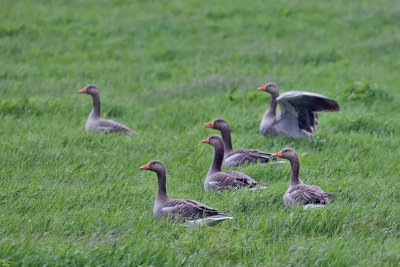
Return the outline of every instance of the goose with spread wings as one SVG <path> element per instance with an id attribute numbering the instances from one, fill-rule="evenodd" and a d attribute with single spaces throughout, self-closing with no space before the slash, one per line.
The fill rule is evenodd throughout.
<path id="1" fill-rule="evenodd" d="M 303 136 L 312 136 L 318 125 L 318 112 L 328 112 L 339 111 L 340 108 L 337 102 L 325 96 L 318 94 L 309 92 L 297 91 L 290 91 L 279 95 L 279 91 L 278 86 L 274 83 L 269 83 L 257 89 L 271 94 L 271 102 L 269 107 L 263 117 L 260 126 L 260 131 L 264 136 L 271 135 L 288 135 L 297 138 Z M 277 116 L 276 114 L 277 103 L 280 107 L 280 111 Z"/>

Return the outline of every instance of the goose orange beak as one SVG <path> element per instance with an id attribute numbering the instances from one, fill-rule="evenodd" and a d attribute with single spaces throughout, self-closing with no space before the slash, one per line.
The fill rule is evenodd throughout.
<path id="1" fill-rule="evenodd" d="M 149 170 L 150 168 L 150 163 L 148 163 L 144 165 L 139 168 L 141 170 Z"/>
<path id="2" fill-rule="evenodd" d="M 281 151 L 276 153 L 275 153 L 270 156 L 272 157 L 276 157 L 281 158 L 282 156 L 282 152 Z"/>
<path id="3" fill-rule="evenodd" d="M 202 139 L 202 143 L 208 143 L 209 144 L 210 143 L 209 138 L 210 137 L 207 138 L 203 140 Z"/>
<path id="4" fill-rule="evenodd" d="M 267 89 L 266 85 L 260 87 L 256 90 L 263 91 L 267 91 Z"/>
<path id="5" fill-rule="evenodd" d="M 87 93 L 87 87 L 85 87 L 81 89 L 77 92 L 80 93 Z"/>
<path id="6" fill-rule="evenodd" d="M 211 121 L 207 123 L 205 125 L 206 128 L 214 128 L 214 121 Z"/>

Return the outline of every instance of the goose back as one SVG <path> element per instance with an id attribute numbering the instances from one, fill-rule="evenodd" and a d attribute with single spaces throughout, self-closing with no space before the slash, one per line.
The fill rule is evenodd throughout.
<path id="1" fill-rule="evenodd" d="M 220 191 L 235 187 L 253 187 L 258 185 L 259 183 L 249 176 L 239 172 L 233 171 L 227 171 L 223 172 L 221 171 L 207 176 L 204 186 L 207 193 L 213 190 L 217 190 Z"/>
<path id="2" fill-rule="evenodd" d="M 224 163 L 227 167 L 238 166 L 245 164 L 258 163 L 268 163 L 270 159 L 271 153 L 261 151 L 257 150 L 237 149 L 235 150 L 234 150 L 229 153 L 225 154 L 225 158 Z"/>

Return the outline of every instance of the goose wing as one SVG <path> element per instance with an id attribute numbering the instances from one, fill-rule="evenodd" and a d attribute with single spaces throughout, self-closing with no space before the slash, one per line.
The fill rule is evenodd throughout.
<path id="1" fill-rule="evenodd" d="M 257 150 L 253 150 L 237 149 L 239 150 L 234 150 L 226 156 L 225 161 L 226 165 L 229 166 L 238 166 L 243 164 L 258 163 L 267 163 L 270 159 L 271 153 L 269 153 Z"/>
<path id="2" fill-rule="evenodd" d="M 322 95 L 309 92 L 291 91 L 281 94 L 277 99 L 278 104 L 279 102 L 280 108 L 280 114 L 278 115 L 281 119 L 285 119 L 293 121 L 295 119 L 299 128 L 310 133 L 314 132 L 318 124 L 317 112 L 324 112 L 339 111 L 340 108 L 337 102 L 333 100 Z"/>
<path id="3" fill-rule="evenodd" d="M 172 199 L 165 203 L 163 208 L 161 209 L 165 216 L 169 216 L 174 219 L 181 219 L 185 220 L 192 219 L 208 217 L 213 216 L 222 215 L 226 216 L 226 215 L 213 208 L 209 207 L 202 203 L 193 200 L 185 199 Z"/>
<path id="4" fill-rule="evenodd" d="M 137 135 L 133 131 L 126 126 L 112 120 L 100 119 L 97 126 L 100 131 L 115 132 L 117 132 L 127 134 L 133 134 Z"/>
<path id="5" fill-rule="evenodd" d="M 219 172 L 214 174 L 211 178 L 209 182 L 212 186 L 218 188 L 218 190 L 223 190 L 232 187 L 243 187 L 250 186 L 250 187 L 254 186 L 258 184 L 254 179 L 242 173 L 233 171 L 228 171 L 224 172 Z"/>
<path id="6" fill-rule="evenodd" d="M 329 198 L 331 198 L 335 197 L 335 195 L 328 193 L 324 192 L 322 189 L 317 186 L 313 185 L 309 185 L 301 184 L 292 187 L 288 190 L 287 194 L 297 203 L 308 204 L 326 204 L 329 202 Z"/>

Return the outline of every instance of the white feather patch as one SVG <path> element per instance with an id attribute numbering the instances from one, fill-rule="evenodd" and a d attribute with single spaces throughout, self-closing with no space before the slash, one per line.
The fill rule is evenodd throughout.
<path id="1" fill-rule="evenodd" d="M 229 216 L 224 216 L 218 215 L 216 216 L 212 216 L 203 218 L 187 220 L 187 222 L 191 225 L 195 226 L 204 224 L 207 225 L 211 226 L 228 219 L 233 219 L 233 217 Z"/>
<path id="2" fill-rule="evenodd" d="M 326 206 L 327 205 L 321 204 L 308 204 L 303 206 L 303 210 L 311 209 L 316 208 L 322 208 Z"/>

